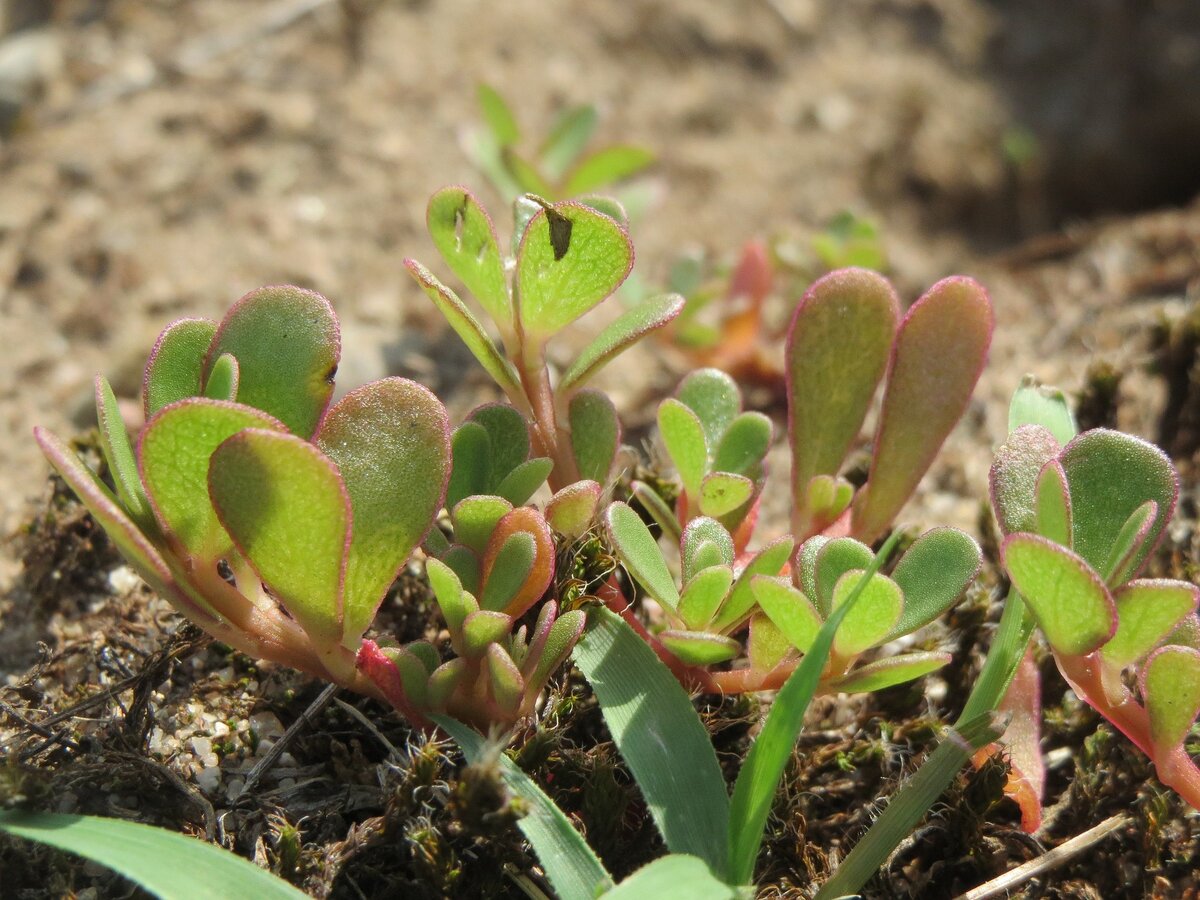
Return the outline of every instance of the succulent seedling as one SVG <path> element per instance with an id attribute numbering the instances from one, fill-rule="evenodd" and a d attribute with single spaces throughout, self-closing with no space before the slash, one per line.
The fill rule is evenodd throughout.
<path id="1" fill-rule="evenodd" d="M 674 657 L 674 671 L 696 687 L 725 692 L 776 689 L 794 672 L 799 657 L 807 652 L 823 624 L 854 588 L 874 556 L 869 547 L 853 539 L 816 536 L 801 546 L 792 565 L 794 581 L 781 576 L 793 551 L 793 540 L 781 537 L 735 566 L 734 539 L 717 520 L 698 516 L 685 527 L 680 545 L 681 573 L 677 581 L 652 533 L 630 507 L 614 502 L 605 513 L 605 528 L 620 560 L 638 586 L 662 608 L 668 624 L 655 634 L 645 633 L 663 658 Z M 973 539 L 953 528 L 932 529 L 913 543 L 889 576 L 875 573 L 863 589 L 861 600 L 840 625 L 822 679 L 822 691 L 873 691 L 917 678 L 950 662 L 948 653 L 914 652 L 858 664 L 866 652 L 913 632 L 937 618 L 957 600 L 978 572 L 982 556 Z M 745 655 L 746 667 L 711 673 L 707 668 Z M 748 628 L 746 644 L 734 637 Z"/>
<path id="2" fill-rule="evenodd" d="M 146 425 L 133 448 L 110 386 L 102 376 L 95 382 L 102 448 L 116 490 L 111 490 L 55 436 L 38 428 L 35 435 L 50 462 L 69 483 L 135 569 L 182 614 L 219 639 L 255 657 L 280 662 L 367 693 L 380 693 L 354 667 L 359 642 L 398 571 L 429 529 L 443 501 L 450 472 L 449 430 L 445 408 L 428 390 L 406 379 L 388 378 L 361 387 L 329 406 L 340 349 L 339 327 L 331 305 L 320 295 L 293 287 L 267 287 L 246 295 L 218 323 L 193 318 L 176 321 L 161 334 L 146 365 L 143 396 Z"/>
<path id="3" fill-rule="evenodd" d="M 1183 746 L 1200 706 L 1200 623 L 1195 614 L 1200 593 L 1193 584 L 1176 580 L 1138 578 L 1174 511 L 1178 495 L 1178 476 L 1163 451 L 1137 438 L 1104 428 L 1085 432 L 1062 446 L 1057 436 L 1044 426 L 1026 425 L 1013 431 L 998 452 L 991 474 L 993 506 L 1004 537 L 1003 565 L 1034 616 L 1062 674 L 1075 691 L 1153 760 L 1161 782 L 1175 789 L 1192 806 L 1200 809 L 1200 772 Z M 1132 671 L 1137 692 L 1125 679 Z"/>
<path id="4" fill-rule="evenodd" d="M 969 278 L 955 277 L 938 282 L 901 317 L 895 292 L 884 277 L 861 268 L 833 272 L 815 282 L 800 301 L 789 326 L 786 356 L 789 432 L 792 457 L 793 531 L 799 541 L 816 534 L 849 535 L 870 544 L 886 530 L 911 495 L 942 444 L 964 412 L 987 355 L 993 324 L 992 308 L 983 287 Z M 886 381 L 867 483 L 856 491 L 839 471 L 860 430 L 885 371 Z"/>
<path id="5" fill-rule="evenodd" d="M 517 239 L 510 283 L 507 263 L 488 214 L 465 188 L 451 187 L 436 193 L 428 205 L 428 230 L 447 265 L 470 290 L 496 326 L 503 349 L 502 353 L 458 295 L 419 263 L 407 259 L 406 266 L 516 409 L 531 423 L 533 454 L 552 460 L 549 484 L 557 491 L 581 479 L 607 483 L 620 438 L 620 426 L 612 403 L 605 394 L 585 388 L 588 379 L 638 339 L 675 318 L 682 306 L 682 298 L 668 295 L 649 300 L 626 312 L 598 333 L 554 384 L 546 358 L 546 345 L 561 331 L 610 296 L 625 279 L 633 264 L 633 251 L 624 224 L 590 206 L 571 201 L 552 203 L 533 197 L 517 204 Z M 620 209 L 607 204 L 605 208 L 620 217 Z"/>
<path id="6" fill-rule="evenodd" d="M 479 84 L 478 101 L 486 127 L 469 135 L 467 151 L 474 163 L 504 198 L 512 200 L 525 193 L 533 193 L 551 200 L 578 198 L 598 192 L 614 193 L 614 188 L 641 173 L 654 162 L 654 155 L 648 149 L 628 144 L 609 145 L 591 152 L 587 150 L 599 120 L 597 108 L 589 104 L 568 108 L 561 112 L 533 157 L 521 153 L 522 134 L 514 112 L 497 90 L 486 84 Z M 618 193 L 633 200 L 638 198 L 633 192 L 626 190 Z"/>

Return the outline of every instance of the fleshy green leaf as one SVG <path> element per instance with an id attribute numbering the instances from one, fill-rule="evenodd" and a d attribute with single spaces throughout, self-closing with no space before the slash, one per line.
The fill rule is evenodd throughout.
<path id="1" fill-rule="evenodd" d="M 718 615 L 714 628 L 719 631 L 727 631 L 741 623 L 753 608 L 755 600 L 752 585 L 753 578 L 758 575 L 776 576 L 782 571 L 791 555 L 794 544 L 790 537 L 785 536 L 772 542 L 760 550 L 740 572 L 726 602 Z"/>
<path id="2" fill-rule="evenodd" d="M 662 441 L 679 474 L 685 490 L 691 495 L 698 495 L 708 464 L 708 453 L 704 428 L 698 416 L 686 404 L 669 397 L 661 403 L 658 410 L 657 421 Z"/>
<path id="3" fill-rule="evenodd" d="M 205 357 L 217 329 L 216 323 L 205 319 L 186 318 L 178 320 L 167 327 L 159 336 L 146 365 L 143 383 L 143 402 L 147 421 L 164 407 L 183 399 L 201 395 L 203 388 L 203 370 Z"/>
<path id="4" fill-rule="evenodd" d="M 762 463 L 768 451 L 772 435 L 772 426 L 769 418 L 758 412 L 747 412 L 739 415 L 731 422 L 718 442 L 713 457 L 713 470 L 744 475 L 751 478 L 758 478 L 762 470 Z"/>
<path id="5" fill-rule="evenodd" d="M 569 401 L 568 418 L 571 430 L 572 451 L 581 477 L 603 484 L 607 482 L 620 439 L 620 426 L 615 407 L 606 394 L 592 390 L 580 390 Z"/>
<path id="6" fill-rule="evenodd" d="M 723 565 L 714 565 L 699 571 L 686 583 L 679 602 L 677 613 L 687 628 L 691 630 L 703 630 L 713 618 L 725 599 L 733 582 L 733 571 L 731 567 Z"/>
<path id="7" fill-rule="evenodd" d="M 477 422 L 466 421 L 454 430 L 451 443 L 453 461 L 451 474 L 447 489 L 446 504 L 451 509 L 467 497 L 489 493 L 491 485 L 491 443 L 485 428 Z"/>
<path id="8" fill-rule="evenodd" d="M 448 266 L 476 298 L 503 332 L 511 332 L 513 328 L 512 306 L 497 238 L 491 219 L 473 195 L 463 187 L 447 187 L 434 194 L 429 203 L 427 211 L 428 230 L 439 252 Z"/>
<path id="9" fill-rule="evenodd" d="M 455 657 L 438 667 L 430 676 L 426 686 L 426 700 L 430 710 L 444 710 L 455 691 L 459 688 L 468 672 L 468 665 L 466 659 L 459 657 Z M 457 653 L 460 648 L 455 647 Z"/>
<path id="10" fill-rule="evenodd" d="M 560 666 L 574 647 L 582 633 L 586 622 L 586 614 L 581 610 L 573 610 L 565 613 L 555 619 L 546 636 L 544 642 L 536 642 L 531 645 L 529 658 L 525 666 L 526 682 L 530 689 L 539 691 L 553 671 Z M 547 604 L 546 610 L 553 607 L 553 600 Z"/>
<path id="11" fill-rule="evenodd" d="M 138 470 L 137 461 L 124 424 L 117 401 L 110 384 L 103 376 L 97 376 L 95 382 L 96 407 L 101 447 L 105 461 L 113 478 L 117 496 L 129 517 L 142 528 L 149 526 L 153 519 Z"/>
<path id="12" fill-rule="evenodd" d="M 869 543 L 885 530 L 899 512 L 928 468 L 941 445 L 965 411 L 985 361 L 993 329 L 993 312 L 985 290 L 976 282 L 966 277 L 952 277 L 939 282 L 911 307 L 897 331 L 867 485 L 858 494 L 853 504 L 852 533 Z"/>
<path id="13" fill-rule="evenodd" d="M 754 492 L 755 486 L 751 480 L 743 476 L 725 472 L 713 472 L 703 477 L 699 492 L 699 512 L 705 516 L 722 517 L 740 508 L 750 500 Z"/>
<path id="14" fill-rule="evenodd" d="M 441 282 L 427 269 L 415 260 L 407 259 L 404 264 L 478 362 L 508 396 L 521 396 L 521 390 L 516 372 L 511 363 L 500 353 L 479 322 L 456 294 Z"/>
<path id="15" fill-rule="evenodd" d="M 336 464 L 351 501 L 353 525 L 344 581 L 344 631 L 347 642 L 356 642 L 369 626 L 391 583 L 431 526 L 443 502 L 450 469 L 449 423 L 445 408 L 429 390 L 410 380 L 392 377 L 373 382 L 349 393 L 328 412 L 315 439 L 318 447 Z"/>
<path id="16" fill-rule="evenodd" d="M 499 767 L 501 777 L 510 791 L 524 802 L 526 814 L 517 820 L 517 824 L 531 844 L 557 895 L 563 900 L 593 900 L 613 884 L 613 880 L 584 839 L 561 810 L 511 759 L 489 747 L 484 738 L 467 726 L 451 718 L 440 716 L 435 718 L 436 723 L 459 744 L 468 762 L 473 765 L 490 764 L 493 759 Z"/>
<path id="17" fill-rule="evenodd" d="M 162 900 L 233 900 L 238 897 L 259 900 L 303 900 L 307 895 L 253 863 L 216 845 L 189 836 L 139 823 L 101 817 L 11 810 L 2 810 L 0 814 L 0 831 L 76 854 L 113 870 Z"/>
<path id="18" fill-rule="evenodd" d="M 820 615 L 809 599 L 799 590 L 782 578 L 759 575 L 753 578 L 751 582 L 754 598 L 793 646 L 803 653 L 808 652 L 822 624 Z"/>
<path id="19" fill-rule="evenodd" d="M 513 619 L 501 612 L 489 610 L 480 610 L 467 616 L 463 625 L 464 647 L 464 656 L 474 659 L 482 656 L 486 651 L 488 645 L 506 638 L 512 629 Z"/>
<path id="20" fill-rule="evenodd" d="M 817 584 L 817 560 L 821 551 L 832 539 L 822 535 L 816 535 L 803 542 L 796 553 L 793 569 L 793 579 L 804 593 L 822 609 L 822 619 L 828 612 L 828 604 L 820 601 Z"/>
<path id="21" fill-rule="evenodd" d="M 874 556 L 869 547 L 853 538 L 835 538 L 820 546 L 815 565 L 815 593 L 812 597 L 823 617 L 827 619 L 834 606 L 835 585 L 847 571 L 864 569 Z"/>
<path id="22" fill-rule="evenodd" d="M 553 467 L 552 459 L 544 457 L 538 457 L 523 462 L 506 475 L 496 488 L 496 492 L 516 506 L 526 503 L 546 481 Z"/>
<path id="23" fill-rule="evenodd" d="M 828 690 L 848 693 L 873 692 L 914 680 L 947 665 L 952 659 L 952 654 L 941 652 L 916 652 L 882 659 L 857 667 L 850 672 L 828 684 Z"/>
<path id="24" fill-rule="evenodd" d="M 524 681 L 518 668 L 509 655 L 499 644 L 493 643 L 487 647 L 486 656 L 492 699 L 505 715 L 514 715 L 519 708 L 524 692 Z"/>
<path id="25" fill-rule="evenodd" d="M 503 498 L 491 495 L 475 495 L 467 498 L 457 504 L 451 512 L 455 541 L 482 555 L 499 521 L 513 509 L 513 505 Z"/>
<path id="26" fill-rule="evenodd" d="M 1097 428 L 1075 438 L 1062 452 L 1060 459 L 1070 487 L 1073 519 L 1073 549 L 1097 570 L 1108 563 L 1121 530 L 1134 511 L 1149 499 L 1157 503 L 1157 515 L 1140 548 L 1126 564 L 1127 572 L 1136 573 L 1172 516 L 1178 492 L 1178 479 L 1170 460 L 1154 445 L 1123 433 Z"/>
<path id="27" fill-rule="evenodd" d="M 210 457 L 223 441 L 245 428 L 283 429 L 283 425 L 261 412 L 246 406 L 192 397 L 161 410 L 144 430 L 138 448 L 140 471 L 157 518 L 164 531 L 177 537 L 189 553 L 201 559 L 214 561 L 230 547 L 229 538 L 218 520 L 209 497 L 208 480 Z"/>
<path id="28" fill-rule="evenodd" d="M 1200 652 L 1187 647 L 1167 646 L 1153 653 L 1144 665 L 1141 676 L 1141 690 L 1150 721 L 1151 740 L 1156 750 L 1161 752 L 1178 747 L 1187 735 L 1200 710 Z"/>
<path id="29" fill-rule="evenodd" d="M 170 570 L 158 550 L 131 519 L 105 484 L 56 436 L 40 428 L 34 428 L 34 436 L 48 461 L 78 496 L 124 557 L 155 590 L 181 610 L 202 622 L 216 617 L 211 608 L 200 599 L 192 599 L 178 587 Z"/>
<path id="30" fill-rule="evenodd" d="M 500 403 L 488 403 L 473 409 L 469 420 L 480 425 L 487 431 L 490 442 L 489 458 L 491 465 L 489 480 L 489 493 L 498 493 L 495 489 L 499 483 L 521 464 L 528 460 L 531 446 L 528 425 L 524 417 L 511 405 Z"/>
<path id="31" fill-rule="evenodd" d="M 545 592 L 553 579 L 555 560 L 555 551 L 552 533 L 541 514 L 530 507 L 517 507 L 503 517 L 497 524 L 492 534 L 483 557 L 482 580 L 485 585 L 499 575 L 499 570 L 509 565 L 523 569 L 524 555 L 517 556 L 515 551 L 505 552 L 513 535 L 524 534 L 532 540 L 534 550 L 530 567 L 518 589 L 510 595 L 503 610 L 515 619 L 524 614 Z M 504 594 L 509 589 L 503 588 L 499 593 Z M 505 575 L 506 582 L 511 576 Z"/>
<path id="32" fill-rule="evenodd" d="M 792 459 L 792 485 L 798 539 L 829 524 L 823 521 L 812 521 L 804 506 L 810 479 L 819 474 L 836 475 L 850 447 L 857 436 L 886 367 L 899 313 L 899 302 L 890 284 L 880 275 L 860 268 L 832 272 L 812 284 L 798 305 L 789 326 L 785 360 Z"/>
<path id="33" fill-rule="evenodd" d="M 240 374 L 239 365 L 236 357 L 229 353 L 223 353 L 214 363 L 208 376 L 203 393 L 205 397 L 218 400 L 236 401 Z"/>
<path id="34" fill-rule="evenodd" d="M 630 483 L 630 492 L 637 500 L 645 511 L 662 530 L 663 536 L 678 542 L 682 536 L 682 530 L 679 521 L 674 512 L 656 490 L 643 482 L 635 480 Z"/>
<path id="35" fill-rule="evenodd" d="M 1117 609 L 1103 581 L 1081 556 L 1037 535 L 1018 533 L 1007 538 L 1002 549 L 1003 563 L 1017 589 L 1024 598 L 1054 651 L 1073 656 L 1084 655 L 1098 648 L 1112 637 L 1117 626 Z"/>
<path id="36" fill-rule="evenodd" d="M 889 636 L 889 640 L 910 633 L 934 620 L 952 606 L 963 593 L 979 571 L 982 560 L 981 550 L 972 538 L 963 532 L 952 528 L 938 528 L 927 532 L 915 541 L 895 567 L 891 576 L 904 594 L 904 607 L 900 619 Z"/>
<path id="37" fill-rule="evenodd" d="M 594 106 L 582 105 L 566 110 L 559 116 L 539 151 L 539 158 L 549 178 L 556 180 L 561 178 L 583 151 L 595 128 L 598 121 L 598 115 Z"/>
<path id="38" fill-rule="evenodd" d="M 501 146 L 518 143 L 520 137 L 520 132 L 514 115 L 503 97 L 492 87 L 484 82 L 477 85 L 477 100 L 484 118 L 496 142 Z"/>
<path id="39" fill-rule="evenodd" d="M 991 505 L 1001 531 L 1006 534 L 1022 531 L 1037 532 L 1037 483 L 1042 470 L 1061 450 L 1059 443 L 1049 431 L 1039 425 L 1023 425 L 1009 434 L 1005 442 L 997 449 L 989 475 Z"/>
<path id="40" fill-rule="evenodd" d="M 1046 464 L 1038 478 L 1035 494 L 1035 511 L 1036 533 L 1063 546 L 1071 546 L 1073 529 L 1071 500 L 1065 472 L 1059 462 L 1055 458 Z"/>
<path id="41" fill-rule="evenodd" d="M 530 221 L 522 240 L 516 266 L 516 279 L 520 297 L 518 315 L 527 335 L 537 342 L 543 342 L 612 294 L 627 276 L 632 266 L 633 252 L 627 233 L 615 221 L 581 204 L 564 202 L 543 209 Z"/>
<path id="42" fill-rule="evenodd" d="M 630 221 L 629 214 L 624 203 L 614 197 L 595 194 L 587 194 L 574 197 L 576 201 L 614 220 L 623 228 L 628 230 Z M 625 192 L 626 199 L 630 197 L 630 192 Z"/>
<path id="43" fill-rule="evenodd" d="M 1186 582 L 1156 579 L 1131 581 L 1113 594 L 1118 616 L 1118 625 L 1115 634 L 1101 649 L 1101 654 L 1107 663 L 1118 669 L 1122 669 L 1145 656 L 1163 641 L 1181 621 L 1197 610 L 1198 591 L 1195 586 Z"/>
<path id="44" fill-rule="evenodd" d="M 856 606 L 846 616 L 835 637 L 833 650 L 840 656 L 854 656 L 885 641 L 898 621 L 903 610 L 904 594 L 896 583 L 882 574 L 874 574 L 862 590 Z M 862 570 L 852 570 L 841 576 L 834 588 L 832 606 L 835 611 L 856 589 L 863 574 Z"/>
<path id="45" fill-rule="evenodd" d="M 343 605 L 342 587 L 347 550 L 350 540 L 351 501 L 334 463 L 313 445 L 293 435 L 259 429 L 244 429 L 221 444 L 212 455 L 208 481 L 212 501 L 224 526 L 244 556 L 282 604 L 317 643 L 336 642 L 342 639 Z"/>
<path id="46" fill-rule="evenodd" d="M 629 573 L 646 592 L 661 605 L 672 611 L 676 610 L 680 599 L 677 587 L 656 541 L 643 521 L 630 507 L 621 502 L 613 502 L 604 513 L 605 526 L 610 540 Z"/>
<path id="47" fill-rule="evenodd" d="M 684 299 L 677 294 L 666 294 L 647 299 L 623 314 L 599 333 L 579 354 L 564 375 L 557 388 L 559 396 L 567 396 L 580 387 L 607 363 L 646 335 L 670 322 L 683 310 Z"/>
<path id="48" fill-rule="evenodd" d="M 264 287 L 246 295 L 229 310 L 214 336 L 205 361 L 205 381 L 221 354 L 230 353 L 238 360 L 238 401 L 263 411 L 283 422 L 295 434 L 306 439 L 313 434 L 330 400 L 340 353 L 340 336 L 337 318 L 327 299 L 319 294 L 291 286 Z"/>
<path id="49" fill-rule="evenodd" d="M 464 592 L 461 582 L 454 570 L 440 560 L 430 558 L 426 560 L 426 573 L 450 633 L 454 635 L 460 632 L 464 619 L 471 613 L 477 611 L 478 607 Z"/>
<path id="50" fill-rule="evenodd" d="M 514 532 L 507 537 L 499 549 L 489 575 L 485 576 L 480 601 L 483 609 L 504 611 L 508 604 L 521 588 L 532 570 L 538 550 L 533 535 L 525 532 Z"/>
<path id="51" fill-rule="evenodd" d="M 717 634 L 679 630 L 667 630 L 659 633 L 658 638 L 663 645 L 682 662 L 689 665 L 707 666 L 733 659 L 741 652 L 741 645 L 738 641 Z"/>
<path id="52" fill-rule="evenodd" d="M 1031 424 L 1038 425 L 1048 430 L 1060 445 L 1064 445 L 1074 438 L 1077 432 L 1076 424 L 1065 396 L 1060 390 L 1039 385 L 1031 376 L 1026 376 L 1014 394 L 1010 404 L 1008 429 L 1010 433 L 1022 426 Z"/>
<path id="53" fill-rule="evenodd" d="M 601 149 L 579 161 L 570 173 L 564 190 L 567 195 L 574 197 L 609 186 L 637 174 L 653 163 L 655 158 L 651 152 L 641 147 L 630 145 L 616 145 Z"/>
<path id="54" fill-rule="evenodd" d="M 787 657 L 792 648 L 792 644 L 768 616 L 762 613 L 756 613 L 750 618 L 747 651 L 751 668 L 758 672 L 769 672 Z"/>
<path id="55" fill-rule="evenodd" d="M 690 373 L 681 383 L 676 393 L 677 399 L 695 413 L 702 426 L 708 447 L 714 451 L 722 437 L 741 411 L 741 396 L 736 383 L 729 375 L 715 368 L 703 368 Z"/>
<path id="56" fill-rule="evenodd" d="M 481 562 L 477 552 L 461 544 L 453 544 L 445 551 L 440 558 L 454 573 L 459 579 L 464 589 L 469 593 L 474 594 L 479 591 L 481 575 Z"/>
<path id="57" fill-rule="evenodd" d="M 619 616 L 604 607 L 592 613 L 591 623 L 574 650 L 574 660 L 593 687 L 613 739 L 634 776 L 657 827 L 671 852 L 696 854 L 722 875 L 727 864 L 729 797 L 711 740 L 684 689 L 651 649 Z"/>
<path id="58" fill-rule="evenodd" d="M 602 492 L 601 486 L 596 481 L 584 480 L 566 486 L 555 494 L 547 503 L 544 514 L 547 521 L 555 531 L 567 538 L 572 539 L 580 536 L 586 531 L 596 513 L 597 506 Z"/>
<path id="59" fill-rule="evenodd" d="M 688 582 L 701 570 L 716 565 L 733 566 L 735 553 L 734 542 L 727 529 L 713 518 L 701 516 L 692 519 L 684 529 L 680 542 L 683 582 Z"/>
<path id="60" fill-rule="evenodd" d="M 1143 555 L 1141 551 L 1148 538 L 1157 516 L 1157 502 L 1149 500 L 1133 512 L 1119 531 L 1115 540 L 1107 563 L 1102 571 L 1106 583 L 1112 587 L 1116 587 L 1128 580 L 1132 574 L 1137 560 Z"/>

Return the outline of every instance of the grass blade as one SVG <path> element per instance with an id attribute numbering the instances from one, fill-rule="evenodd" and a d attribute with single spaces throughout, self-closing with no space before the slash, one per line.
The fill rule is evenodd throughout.
<path id="1" fill-rule="evenodd" d="M 643 900 L 650 897 L 656 900 L 736 900 L 740 895 L 737 889 L 725 884 L 715 877 L 703 861 L 693 856 L 682 854 L 671 854 L 655 860 L 639 869 L 624 880 L 613 890 L 603 896 L 608 900 Z"/>
<path id="2" fill-rule="evenodd" d="M 583 838 L 553 801 L 509 758 L 501 754 L 499 760 L 501 774 L 507 786 L 528 805 L 528 813 L 518 821 L 518 825 L 532 846 L 550 881 L 561 900 L 591 900 L 613 886 L 613 879 Z M 435 716 L 434 721 L 458 743 L 469 763 L 478 764 L 486 753 L 486 740 L 469 727 L 449 717 Z"/>
<path id="3" fill-rule="evenodd" d="M 303 900 L 306 895 L 266 870 L 214 844 L 140 823 L 101 817 L 17 811 L 0 811 L 0 830 L 85 857 L 109 868 L 164 900 Z"/>
<path id="4" fill-rule="evenodd" d="M 584 673 L 597 696 L 610 732 L 635 778 L 657 826 L 671 852 L 698 855 L 718 876 L 724 875 L 727 861 L 729 802 L 724 781 L 711 740 L 683 688 L 650 647 L 613 612 L 605 609 L 598 610 L 574 652 L 575 663 Z"/>
<path id="5" fill-rule="evenodd" d="M 901 534 L 898 530 L 885 542 L 845 601 L 837 607 L 822 627 L 800 665 L 780 690 L 763 727 L 748 755 L 735 784 L 729 820 L 730 861 L 729 882 L 735 884 L 750 883 L 771 805 L 797 737 L 802 729 L 804 716 L 817 688 L 838 628 L 897 543 Z"/>

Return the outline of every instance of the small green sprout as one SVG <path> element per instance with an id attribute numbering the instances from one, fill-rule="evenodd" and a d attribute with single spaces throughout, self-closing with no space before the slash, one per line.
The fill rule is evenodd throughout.
<path id="1" fill-rule="evenodd" d="M 824 623 L 844 601 L 874 557 L 869 547 L 851 538 L 814 537 L 799 548 L 792 563 L 792 579 L 780 576 L 792 555 L 793 540 L 782 537 L 735 565 L 734 539 L 717 520 L 695 517 L 684 530 L 680 544 L 681 578 L 677 582 L 649 528 L 631 508 L 619 502 L 609 506 L 604 518 L 608 535 L 629 575 L 663 610 L 668 625 L 657 633 L 645 635 L 663 658 L 673 657 L 687 682 L 706 691 L 732 692 L 776 689 L 786 681 Z M 951 527 L 931 530 L 916 540 L 888 576 L 875 573 L 865 585 L 858 606 L 841 622 L 821 678 L 822 692 L 874 691 L 914 679 L 948 664 L 950 655 L 942 652 L 914 652 L 858 664 L 867 652 L 915 631 L 942 615 L 962 594 L 980 569 L 982 552 L 969 536 Z M 745 656 L 746 666 L 716 673 L 707 668 Z M 745 646 L 733 636 L 749 628 Z"/>
<path id="2" fill-rule="evenodd" d="M 1153 760 L 1160 780 L 1200 810 L 1200 771 L 1183 746 L 1200 708 L 1200 620 L 1195 616 L 1200 593 L 1193 584 L 1176 580 L 1138 578 L 1175 511 L 1179 478 L 1163 451 L 1139 439 L 1103 428 L 1085 432 L 1063 446 L 1048 428 L 1028 424 L 1013 431 L 997 453 L 991 479 L 995 516 L 1006 537 L 1001 551 L 1004 567 L 1036 620 L 1064 677 L 1075 691 Z M 1132 671 L 1138 690 L 1137 694 L 1125 679 Z"/>
<path id="3" fill-rule="evenodd" d="M 589 104 L 566 109 L 559 116 L 533 158 L 521 154 L 522 135 L 514 113 L 499 92 L 488 84 L 479 84 L 478 100 L 486 127 L 469 135 L 467 150 L 472 160 L 500 194 L 510 201 L 525 193 L 532 193 L 553 200 L 583 197 L 597 192 L 613 193 L 615 187 L 641 173 L 654 162 L 654 155 L 648 149 L 628 144 L 610 145 L 588 153 L 587 149 L 599 120 L 597 109 Z"/>
<path id="4" fill-rule="evenodd" d="M 546 346 L 558 333 L 610 296 L 626 278 L 633 264 L 633 250 L 624 224 L 588 205 L 571 201 L 553 203 L 531 196 L 517 204 L 515 260 L 507 261 L 487 213 L 466 189 L 452 186 L 436 193 L 428 205 L 429 233 L 447 265 L 471 292 L 497 328 L 503 353 L 456 293 L 415 260 L 405 260 L 408 269 L 519 413 L 532 423 L 532 448 L 537 457 L 551 459 L 550 486 L 557 491 L 581 479 L 608 483 L 621 432 L 614 406 L 605 394 L 584 388 L 588 380 L 607 363 L 648 333 L 668 323 L 682 309 L 682 298 L 668 295 L 647 300 L 602 329 L 554 384 L 546 357 Z"/>
<path id="5" fill-rule="evenodd" d="M 182 319 L 163 331 L 146 365 L 143 395 L 147 421 L 134 450 L 107 380 L 97 378 L 97 408 L 104 457 L 116 487 L 112 491 L 55 436 L 37 428 L 35 435 L 49 461 L 76 492 L 135 569 L 182 614 L 219 639 L 252 656 L 286 664 L 365 693 L 379 693 L 354 667 L 358 644 L 397 573 L 429 529 L 443 501 L 450 470 L 450 440 L 445 408 L 426 388 L 401 378 L 387 378 L 361 387 L 329 407 L 340 350 L 339 327 L 331 305 L 320 295 L 293 287 L 268 287 L 251 293 L 234 305 L 221 323 Z"/>

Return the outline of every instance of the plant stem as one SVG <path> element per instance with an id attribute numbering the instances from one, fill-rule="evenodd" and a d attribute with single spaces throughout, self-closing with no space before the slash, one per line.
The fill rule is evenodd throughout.
<path id="1" fill-rule="evenodd" d="M 578 480 L 578 472 L 573 456 L 570 451 L 570 441 L 559 426 L 555 398 L 544 356 L 544 348 L 525 344 L 518 368 L 519 376 L 533 415 L 533 436 L 534 452 L 552 460 L 553 468 L 548 480 L 552 491 L 556 491 Z"/>

